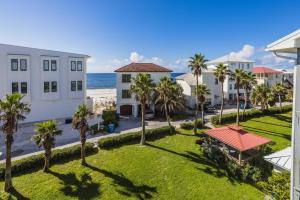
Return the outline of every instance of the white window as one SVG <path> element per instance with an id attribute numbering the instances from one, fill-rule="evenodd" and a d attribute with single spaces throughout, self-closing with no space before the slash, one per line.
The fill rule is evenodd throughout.
<path id="1" fill-rule="evenodd" d="M 11 71 L 18 71 L 18 59 L 11 59 Z"/>
<path id="2" fill-rule="evenodd" d="M 51 71 L 57 71 L 57 61 L 55 60 L 51 60 Z"/>
<path id="3" fill-rule="evenodd" d="M 82 61 L 77 61 L 77 71 L 82 71 L 83 70 L 82 65 Z"/>
<path id="4" fill-rule="evenodd" d="M 71 61 L 71 71 L 76 71 L 76 61 Z"/>
<path id="5" fill-rule="evenodd" d="M 27 60 L 25 59 L 20 59 L 20 71 L 27 71 Z"/>
<path id="6" fill-rule="evenodd" d="M 49 71 L 49 60 L 43 60 L 43 71 Z"/>

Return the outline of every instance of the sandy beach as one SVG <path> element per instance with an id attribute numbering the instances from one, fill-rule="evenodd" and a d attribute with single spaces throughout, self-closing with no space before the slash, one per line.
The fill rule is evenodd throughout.
<path id="1" fill-rule="evenodd" d="M 101 113 L 102 110 L 106 108 L 105 107 L 109 106 L 115 103 L 116 101 L 116 88 L 113 88 L 109 89 L 88 89 L 87 92 L 87 96 L 93 98 L 94 109 L 98 111 L 98 113 Z"/>

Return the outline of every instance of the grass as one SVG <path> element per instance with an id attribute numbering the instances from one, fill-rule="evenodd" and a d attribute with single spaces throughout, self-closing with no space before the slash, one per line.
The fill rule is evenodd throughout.
<path id="1" fill-rule="evenodd" d="M 290 112 L 288 113 L 282 114 L 278 114 L 256 118 L 251 119 L 241 123 L 241 126 L 246 130 L 271 139 L 275 143 L 272 147 L 273 150 L 276 151 L 283 149 L 291 145 L 291 143 L 292 113 Z"/>
<path id="2" fill-rule="evenodd" d="M 74 160 L 66 164 L 54 165 L 48 174 L 41 171 L 34 172 L 30 174 L 24 174 L 13 178 L 13 182 L 15 189 L 11 195 L 3 192 L 0 193 L 0 199 L 58 199 L 151 199 L 170 199 L 174 200 L 179 199 L 222 199 L 227 200 L 238 199 L 263 199 L 263 194 L 257 189 L 249 184 L 245 184 L 227 177 L 224 172 L 214 167 L 201 153 L 198 145 L 194 144 L 197 137 L 192 135 L 190 131 L 180 130 L 178 134 L 148 143 L 144 148 L 138 145 L 129 145 L 109 150 L 100 150 L 97 154 L 87 157 L 88 166 L 81 166 L 79 160 Z M 0 187 L 3 188 L 3 182 L 0 182 Z"/>

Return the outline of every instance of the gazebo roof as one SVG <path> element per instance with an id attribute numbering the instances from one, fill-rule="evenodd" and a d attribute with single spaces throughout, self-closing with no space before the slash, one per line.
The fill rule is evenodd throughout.
<path id="1" fill-rule="evenodd" d="M 206 134 L 213 138 L 214 138 L 223 143 L 229 146 L 242 152 L 268 143 L 272 141 L 271 140 L 255 134 L 247 132 L 248 131 L 243 130 L 240 126 L 232 125 L 230 126 L 229 126 L 218 128 L 211 129 L 207 131 L 206 130 Z"/>

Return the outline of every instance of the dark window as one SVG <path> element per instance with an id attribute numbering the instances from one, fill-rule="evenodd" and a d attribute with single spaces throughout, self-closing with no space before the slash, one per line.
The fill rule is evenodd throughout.
<path id="1" fill-rule="evenodd" d="M 78 91 L 82 91 L 82 81 L 77 81 L 77 89 Z"/>
<path id="2" fill-rule="evenodd" d="M 51 92 L 57 92 L 57 81 L 52 81 L 51 84 Z"/>
<path id="3" fill-rule="evenodd" d="M 55 60 L 51 60 L 51 71 L 57 71 L 57 61 Z"/>
<path id="4" fill-rule="evenodd" d="M 50 91 L 50 83 L 48 82 L 44 82 L 44 93 L 49 93 Z"/>
<path id="5" fill-rule="evenodd" d="M 27 82 L 21 82 L 21 93 L 23 94 L 27 94 Z"/>
<path id="6" fill-rule="evenodd" d="M 230 90 L 232 90 L 232 84 L 230 84 Z"/>
<path id="7" fill-rule="evenodd" d="M 18 93 L 19 92 L 18 83 L 19 82 L 13 82 L 12 85 L 12 93 Z"/>
<path id="8" fill-rule="evenodd" d="M 11 71 L 18 71 L 18 59 L 11 59 Z"/>
<path id="9" fill-rule="evenodd" d="M 23 71 L 27 71 L 27 60 L 25 59 L 20 59 L 20 70 Z"/>
<path id="10" fill-rule="evenodd" d="M 250 68 L 250 64 L 248 62 L 247 66 L 248 70 Z"/>
<path id="11" fill-rule="evenodd" d="M 49 71 L 49 60 L 43 60 L 43 70 L 45 71 Z"/>
<path id="12" fill-rule="evenodd" d="M 147 74 L 148 78 L 151 78 L 151 74 Z"/>
<path id="13" fill-rule="evenodd" d="M 215 85 L 219 84 L 218 83 L 218 79 L 216 77 L 215 79 Z"/>
<path id="14" fill-rule="evenodd" d="M 129 90 L 122 90 L 122 98 L 125 99 L 131 98 L 131 95 Z"/>
<path id="15" fill-rule="evenodd" d="M 82 67 L 82 61 L 77 61 L 77 71 L 82 71 L 83 70 Z"/>
<path id="16" fill-rule="evenodd" d="M 122 74 L 122 83 L 130 83 L 131 81 L 131 75 L 129 74 Z"/>
<path id="17" fill-rule="evenodd" d="M 71 81 L 71 91 L 76 91 L 76 81 Z"/>
<path id="18" fill-rule="evenodd" d="M 71 71 L 76 71 L 76 61 L 71 61 Z"/>

